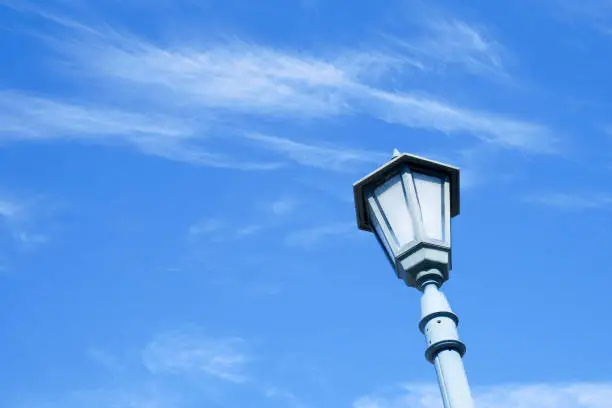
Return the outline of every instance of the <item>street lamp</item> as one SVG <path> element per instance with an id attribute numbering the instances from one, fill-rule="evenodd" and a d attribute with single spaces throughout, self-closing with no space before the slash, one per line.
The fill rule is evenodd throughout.
<path id="1" fill-rule="evenodd" d="M 459 214 L 459 168 L 407 154 L 401 154 L 395 149 L 392 160 L 353 185 L 358 226 L 363 230 L 373 232 L 388 258 L 398 277 L 408 285 L 422 291 L 420 329 L 426 338 L 425 358 L 435 366 L 445 408 L 473 408 L 473 403 L 462 359 L 467 347 L 459 339 L 457 330 L 458 318 L 452 311 L 445 296 L 439 289 L 448 278 L 452 266 L 451 241 L 451 218 Z"/>

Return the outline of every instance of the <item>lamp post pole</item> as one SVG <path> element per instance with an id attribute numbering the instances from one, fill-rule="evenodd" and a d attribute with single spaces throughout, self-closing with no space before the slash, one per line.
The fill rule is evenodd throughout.
<path id="1" fill-rule="evenodd" d="M 422 272 L 416 277 L 419 288 L 423 293 L 421 299 L 421 320 L 418 327 L 425 336 L 427 344 L 425 355 L 427 360 L 435 365 L 438 381 L 443 402 L 445 408 L 473 408 L 474 406 L 462 358 L 466 350 L 464 343 L 460 341 L 457 330 L 458 320 L 457 315 L 453 313 L 445 296 L 439 289 L 442 284 L 442 274 L 438 271 L 434 269 Z"/>

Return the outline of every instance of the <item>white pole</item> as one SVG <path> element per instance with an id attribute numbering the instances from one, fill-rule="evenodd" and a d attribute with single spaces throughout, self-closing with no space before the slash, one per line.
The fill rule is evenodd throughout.
<path id="1" fill-rule="evenodd" d="M 443 350 L 436 356 L 434 361 L 444 405 L 447 408 L 471 408 L 474 406 L 461 356 L 456 350 Z"/>
<path id="2" fill-rule="evenodd" d="M 421 302 L 421 321 L 419 326 L 426 338 L 427 344 L 426 357 L 428 361 L 434 363 L 445 408 L 474 408 L 474 405 L 462 359 L 466 346 L 460 341 L 457 330 L 458 318 L 452 311 L 444 294 L 439 290 L 437 282 L 429 281 L 424 284 Z"/>

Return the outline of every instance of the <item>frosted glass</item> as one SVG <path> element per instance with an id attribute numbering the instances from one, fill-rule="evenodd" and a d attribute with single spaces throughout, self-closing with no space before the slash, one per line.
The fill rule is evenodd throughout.
<path id="1" fill-rule="evenodd" d="M 394 254 L 385 236 L 377 217 L 375 215 L 370 206 L 368 206 L 369 210 L 370 219 L 373 226 L 375 230 L 377 236 L 380 242 L 386 251 L 390 259 L 394 259 Z M 375 201 L 374 204 L 375 206 Z"/>
<path id="2" fill-rule="evenodd" d="M 413 225 L 402 181 L 401 174 L 389 180 L 374 191 L 383 213 L 387 220 L 398 248 L 412 241 L 415 237 Z"/>
<path id="3" fill-rule="evenodd" d="M 443 196 L 444 180 L 440 178 L 418 173 L 413 173 L 413 178 L 421 212 L 422 220 L 425 234 L 430 238 L 443 241 L 444 239 L 444 213 Z"/>

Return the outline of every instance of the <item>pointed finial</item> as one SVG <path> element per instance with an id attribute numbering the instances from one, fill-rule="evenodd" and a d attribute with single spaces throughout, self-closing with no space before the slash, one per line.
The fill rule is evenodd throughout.
<path id="1" fill-rule="evenodd" d="M 394 149 L 393 154 L 393 156 L 394 158 L 400 155 L 400 153 L 398 149 Z"/>

